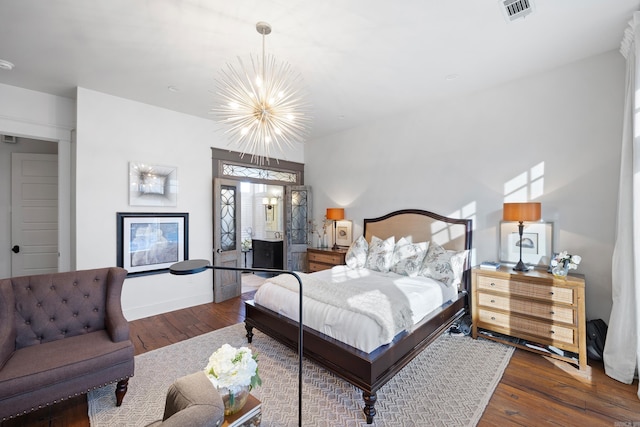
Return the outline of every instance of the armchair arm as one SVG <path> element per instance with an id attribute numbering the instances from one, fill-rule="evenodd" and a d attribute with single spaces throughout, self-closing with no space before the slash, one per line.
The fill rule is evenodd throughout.
<path id="1" fill-rule="evenodd" d="M 0 280 L 0 370 L 12 355 L 15 350 L 16 333 L 15 316 L 15 298 L 11 281 L 10 279 Z"/>
<path id="2" fill-rule="evenodd" d="M 121 300 L 122 287 L 127 274 L 127 270 L 117 267 L 113 267 L 109 269 L 107 280 L 106 305 L 106 310 L 105 327 L 111 338 L 115 342 L 125 341 L 130 339 L 129 332 L 129 326 L 128 322 L 124 316 L 122 311 Z"/>

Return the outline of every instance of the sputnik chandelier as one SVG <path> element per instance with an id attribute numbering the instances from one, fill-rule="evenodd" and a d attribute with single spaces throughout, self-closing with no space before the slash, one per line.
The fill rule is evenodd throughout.
<path id="1" fill-rule="evenodd" d="M 276 153 L 284 153 L 283 148 L 287 147 L 292 148 L 294 143 L 302 143 L 309 132 L 311 120 L 309 114 L 310 106 L 305 100 L 301 75 L 293 70 L 288 63 L 278 64 L 273 55 L 265 56 L 265 36 L 271 33 L 271 26 L 264 22 L 257 22 L 256 29 L 262 36 L 262 59 L 251 57 L 252 70 L 247 69 L 239 56 L 240 69 L 236 69 L 230 64 L 220 72 L 220 78 L 216 80 L 216 106 L 210 111 L 217 116 L 217 121 L 222 124 L 230 140 L 229 144 L 236 145 L 243 156 L 247 153 L 251 154 L 251 162 L 263 165 Z"/>

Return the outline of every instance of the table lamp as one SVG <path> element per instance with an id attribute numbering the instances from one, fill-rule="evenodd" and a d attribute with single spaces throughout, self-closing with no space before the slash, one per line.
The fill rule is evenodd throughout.
<path id="1" fill-rule="evenodd" d="M 337 220 L 344 220 L 344 208 L 327 208 L 326 215 L 326 219 L 334 221 L 334 239 L 333 237 L 334 244 L 332 248 L 333 250 L 337 250 L 338 246 L 336 242 L 336 238 Z"/>
<path id="2" fill-rule="evenodd" d="M 515 221 L 519 222 L 518 228 L 519 232 L 519 246 L 520 260 L 513 268 L 513 270 L 525 272 L 529 270 L 522 260 L 523 224 L 524 221 L 537 221 L 541 219 L 541 203 L 537 202 L 526 202 L 522 203 L 503 203 L 503 221 Z"/>

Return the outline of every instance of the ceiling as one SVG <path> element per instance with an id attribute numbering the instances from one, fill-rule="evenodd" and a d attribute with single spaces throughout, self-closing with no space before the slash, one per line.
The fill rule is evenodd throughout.
<path id="1" fill-rule="evenodd" d="M 317 1 L 261 0 L 0 0 L 0 58 L 16 65 L 12 71 L 0 70 L 0 83 L 73 98 L 77 86 L 210 119 L 215 81 L 225 64 L 260 53 L 262 40 L 255 28 L 257 21 L 266 21 L 274 28 L 266 40 L 266 52 L 287 63 L 302 74 L 313 110 L 312 139 L 403 112 L 443 98 L 460 96 L 567 64 L 597 54 L 617 49 L 632 12 L 640 9 L 640 0 L 532 0 L 535 10 L 525 18 L 507 23 L 499 0 L 329 0 Z"/>

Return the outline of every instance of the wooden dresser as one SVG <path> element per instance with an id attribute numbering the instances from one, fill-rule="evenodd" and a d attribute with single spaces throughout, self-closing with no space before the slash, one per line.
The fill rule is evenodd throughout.
<path id="1" fill-rule="evenodd" d="M 585 300 L 585 281 L 582 275 L 569 275 L 566 280 L 554 278 L 551 274 L 538 270 L 531 270 L 527 272 L 516 272 L 510 267 L 502 267 L 496 271 L 474 268 L 472 272 L 472 338 L 481 337 L 498 341 L 542 354 L 577 365 L 582 370 L 587 370 Z"/>
<path id="2" fill-rule="evenodd" d="M 331 249 L 326 249 L 308 248 L 307 250 L 309 269 L 308 267 L 309 272 L 319 271 L 329 269 L 336 265 L 341 265 L 345 264 L 345 256 L 348 249 L 339 249 L 335 250 Z"/>

